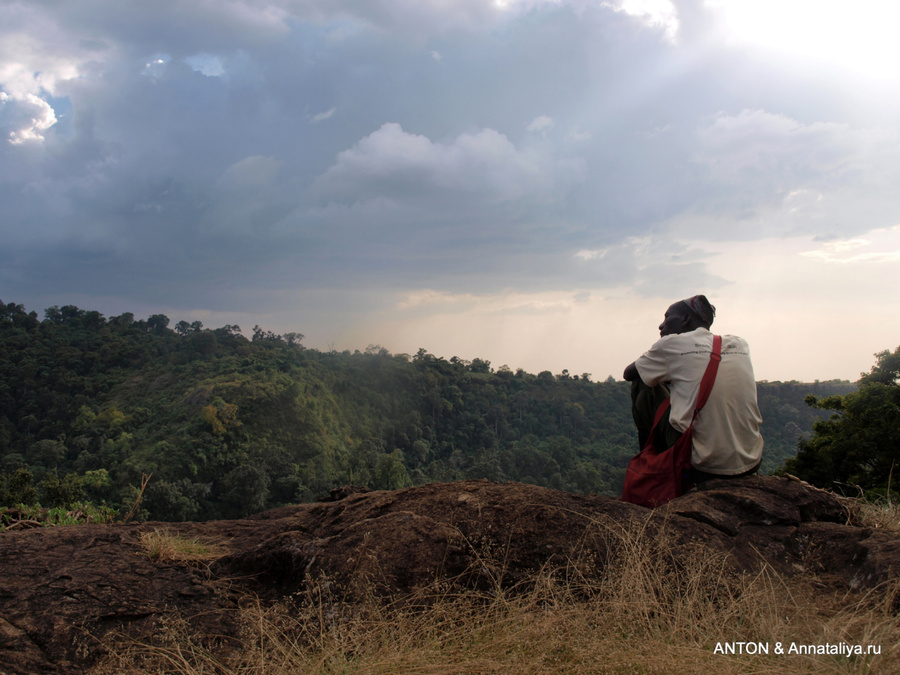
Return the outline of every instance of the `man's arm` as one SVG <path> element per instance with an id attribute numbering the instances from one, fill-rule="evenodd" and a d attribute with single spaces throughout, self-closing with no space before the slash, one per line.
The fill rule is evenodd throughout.
<path id="1" fill-rule="evenodd" d="M 639 378 L 639 374 L 637 369 L 635 363 L 632 363 L 626 367 L 623 376 L 626 381 L 633 381 Z"/>

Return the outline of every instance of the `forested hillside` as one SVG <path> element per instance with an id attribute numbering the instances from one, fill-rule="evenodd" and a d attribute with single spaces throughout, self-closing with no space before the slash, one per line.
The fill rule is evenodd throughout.
<path id="1" fill-rule="evenodd" d="M 323 352 L 302 347 L 300 334 L 277 335 L 256 327 L 248 340 L 235 325 L 212 330 L 182 321 L 171 327 L 163 314 L 136 321 L 131 313 L 109 318 L 71 306 L 48 308 L 43 320 L 20 305 L 0 303 L 0 506 L 39 502 L 48 507 L 85 499 L 128 511 L 148 475 L 138 517 L 184 520 L 242 516 L 276 505 L 318 498 L 334 487 L 350 483 L 388 489 L 429 482 L 473 478 L 522 481 L 580 493 L 619 494 L 627 461 L 637 451 L 630 411 L 629 384 L 620 381 L 592 382 L 589 375 L 514 372 L 482 360 L 440 359 L 421 349 L 416 355 L 393 355 L 376 346 L 363 352 Z M 762 472 L 772 471 L 796 451 L 797 441 L 825 412 L 805 406 L 804 396 L 842 394 L 854 389 L 850 382 L 775 383 L 758 385 L 767 445 Z"/>

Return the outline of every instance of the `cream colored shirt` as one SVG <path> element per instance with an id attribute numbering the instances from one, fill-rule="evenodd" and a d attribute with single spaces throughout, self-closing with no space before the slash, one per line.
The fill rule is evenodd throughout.
<path id="1" fill-rule="evenodd" d="M 747 343 L 740 337 L 725 334 L 722 338 L 722 357 L 715 382 L 707 403 L 698 415 L 693 430 L 692 467 L 713 474 L 734 475 L 752 469 L 761 459 L 763 443 L 759 430 L 762 419 L 758 408 L 756 384 Z M 642 381 L 650 387 L 665 382 L 670 389 L 671 403 L 670 423 L 676 430 L 685 431 L 690 424 L 699 391 L 700 383 L 707 367 L 712 349 L 713 335 L 708 329 L 700 328 L 690 332 L 662 337 L 644 354 L 636 360 L 635 365 Z"/>

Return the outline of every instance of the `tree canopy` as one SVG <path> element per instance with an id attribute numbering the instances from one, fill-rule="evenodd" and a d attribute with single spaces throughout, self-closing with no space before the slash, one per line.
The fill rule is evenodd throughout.
<path id="1" fill-rule="evenodd" d="M 892 352 L 886 350 L 876 354 L 876 364 L 859 381 L 857 390 L 848 394 L 822 397 L 807 396 L 806 403 L 813 408 L 832 412 L 830 417 L 814 423 L 812 438 L 801 440 L 796 457 L 786 460 L 784 470 L 821 487 L 849 489 L 854 491 L 858 488 L 876 493 L 887 492 L 900 472 L 900 346 Z"/>
<path id="2" fill-rule="evenodd" d="M 256 325 L 248 340 L 237 325 L 214 329 L 156 314 L 143 321 L 128 313 L 113 317 L 67 305 L 47 309 L 43 321 L 20 305 L 0 303 L 0 506 L 30 502 L 50 506 L 82 499 L 128 511 L 149 475 L 138 516 L 172 520 L 237 517 L 277 505 L 319 498 L 335 487 L 352 483 L 383 489 L 468 478 L 521 481 L 581 493 L 619 495 L 627 462 L 637 449 L 627 383 L 548 371 L 534 375 L 481 359 L 441 358 L 421 349 L 415 355 L 393 354 L 376 344 L 362 351 L 324 352 L 303 347 L 301 333 L 277 335 Z M 758 385 L 766 444 L 763 472 L 771 471 L 795 451 L 797 438 L 824 412 L 801 405 L 804 394 L 844 394 L 853 387 L 844 382 L 806 384 L 773 382 Z"/>

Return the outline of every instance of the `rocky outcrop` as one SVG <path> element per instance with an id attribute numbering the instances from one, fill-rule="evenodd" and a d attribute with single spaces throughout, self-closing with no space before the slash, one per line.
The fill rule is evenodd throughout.
<path id="1" fill-rule="evenodd" d="M 701 524 L 726 535 L 726 546 L 732 562 L 738 569 L 751 570 L 762 562 L 788 576 L 799 573 L 819 575 L 854 589 L 874 586 L 900 574 L 900 535 L 895 532 L 859 527 L 853 524 L 853 515 L 844 504 L 830 493 L 787 478 L 765 477 L 750 477 L 732 481 L 710 481 L 702 489 L 675 500 L 657 511 L 655 515 L 669 514 Z"/>
<path id="2" fill-rule="evenodd" d="M 785 478 L 752 477 L 729 481 L 715 481 L 654 511 L 605 497 L 573 495 L 534 486 L 473 481 L 428 485 L 391 492 L 335 491 L 327 502 L 278 508 L 241 521 L 166 524 L 156 523 L 33 529 L 0 533 L 0 673 L 83 673 L 101 654 L 110 630 L 136 637 L 152 635 L 161 620 L 176 614 L 187 618 L 199 634 L 226 636 L 233 634 L 232 611 L 247 593 L 275 601 L 323 578 L 351 595 L 358 585 L 398 601 L 440 579 L 465 587 L 515 586 L 540 569 L 556 568 L 562 574 L 599 575 L 615 555 L 623 532 L 638 529 L 652 540 L 665 538 L 672 555 L 721 554 L 735 574 L 767 565 L 785 575 L 817 575 L 834 585 L 850 588 L 871 587 L 900 573 L 900 538 L 897 534 L 853 526 L 845 509 L 832 495 Z M 139 544 L 140 533 L 160 527 L 225 546 L 228 552 L 216 559 L 202 563 L 151 561 Z"/>

